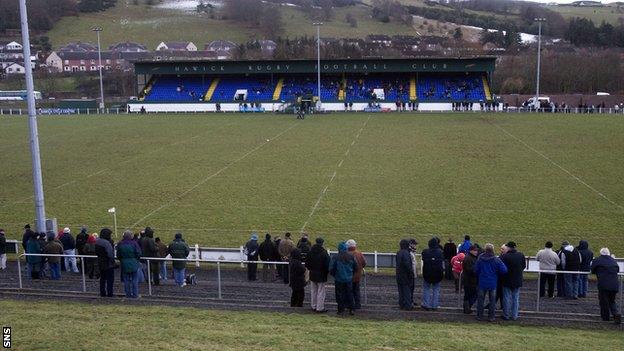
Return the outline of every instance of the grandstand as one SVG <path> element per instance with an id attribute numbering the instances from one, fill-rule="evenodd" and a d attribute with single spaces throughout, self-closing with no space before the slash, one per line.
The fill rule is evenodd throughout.
<path id="1" fill-rule="evenodd" d="M 129 102 L 129 109 L 134 112 L 144 109 L 149 112 L 222 111 L 237 111 L 244 105 L 262 106 L 266 111 L 274 111 L 305 96 L 311 96 L 318 100 L 317 83 L 317 65 L 315 60 L 293 60 L 289 61 L 181 61 L 177 62 L 143 61 L 135 63 L 135 68 L 139 100 Z M 351 105 L 354 111 L 363 110 L 374 102 L 384 109 L 395 110 L 398 103 L 418 102 L 420 110 L 451 110 L 454 102 L 472 103 L 476 104 L 491 101 L 490 84 L 496 58 L 488 57 L 474 58 L 459 58 L 332 60 L 322 61 L 320 99 L 324 110 L 344 110 L 345 103 Z"/>

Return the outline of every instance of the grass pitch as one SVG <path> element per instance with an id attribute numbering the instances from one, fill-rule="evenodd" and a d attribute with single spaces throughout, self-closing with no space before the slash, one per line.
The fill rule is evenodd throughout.
<path id="1" fill-rule="evenodd" d="M 117 207 L 119 230 L 151 226 L 166 242 L 180 229 L 190 244 L 224 247 L 243 245 L 252 230 L 275 233 L 307 231 L 313 237 L 321 234 L 332 248 L 340 240 L 354 238 L 364 250 L 395 251 L 401 237 L 415 237 L 423 246 L 432 235 L 459 240 L 467 232 L 479 243 L 516 241 L 524 252 L 531 255 L 547 241 L 588 239 L 594 251 L 608 245 L 616 255 L 623 256 L 624 198 L 624 120 L 621 116 L 508 114 L 366 114 L 336 113 L 298 121 L 291 115 L 161 115 L 40 117 L 39 124 L 47 214 L 77 232 L 83 223 L 96 230 L 113 222 L 106 209 Z M 0 119 L 0 227 L 7 229 L 9 237 L 19 238 L 22 226 L 34 218 L 27 122 L 25 117 L 4 117 Z"/>
<path id="2" fill-rule="evenodd" d="M 50 301 L 41 302 L 1 300 L 0 324 L 12 327 L 12 347 L 19 350 L 45 349 L 58 350 L 112 350 L 145 348 L 163 350 L 179 349 L 192 350 L 242 350 L 246 349 L 275 350 L 458 350 L 458 345 L 467 350 L 535 350 L 549 350 L 565 343 L 567 350 L 615 350 L 624 348 L 624 341 L 620 331 L 601 331 L 566 329 L 546 327 L 525 327 L 516 325 L 443 323 L 431 322 L 375 321 L 327 316 L 257 312 L 227 312 L 162 306 L 152 307 L 86 304 Z M 63 326 L 77 326 L 85 333 L 61 332 L 52 327 L 33 328 L 42 320 L 58 321 Z"/>

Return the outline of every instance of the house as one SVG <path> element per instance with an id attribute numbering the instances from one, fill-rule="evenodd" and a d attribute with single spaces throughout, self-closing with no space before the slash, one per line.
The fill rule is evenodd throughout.
<path id="1" fill-rule="evenodd" d="M 194 43 L 190 42 L 162 42 L 156 47 L 156 51 L 198 51 L 197 47 Z"/>
<path id="2" fill-rule="evenodd" d="M 368 34 L 367 39 L 369 42 L 383 46 L 389 46 L 392 44 L 392 40 L 389 36 L 385 35 L 369 35 Z"/>
<path id="3" fill-rule="evenodd" d="M 599 1 L 576 1 L 569 4 L 569 5 L 577 7 L 603 7 L 604 5 Z"/>
<path id="4" fill-rule="evenodd" d="M 63 70 L 63 61 L 62 59 L 56 51 L 54 51 L 46 58 L 45 63 L 49 70 L 53 72 L 62 72 Z"/>
<path id="5" fill-rule="evenodd" d="M 260 47 L 263 54 L 267 56 L 272 56 L 274 52 L 277 48 L 277 44 L 274 41 L 270 40 L 259 40 Z"/>
<path id="6" fill-rule="evenodd" d="M 8 75 L 13 74 L 23 74 L 25 73 L 25 69 L 23 65 L 19 63 L 12 63 L 9 65 L 5 67 L 7 68 L 4 68 L 4 72 Z"/>
<path id="7" fill-rule="evenodd" d="M 0 41 L 0 51 L 19 51 L 23 50 L 23 46 L 19 43 L 14 41 Z"/>
<path id="8" fill-rule="evenodd" d="M 109 46 L 109 51 L 122 52 L 146 52 L 148 51 L 147 47 L 141 44 L 130 42 L 121 42 L 116 44 Z"/>
<path id="9" fill-rule="evenodd" d="M 71 42 L 73 43 L 69 43 L 64 46 L 61 47 L 56 51 L 61 52 L 93 52 L 98 50 L 96 46 L 90 43 L 77 42 L 75 43 Z"/>
<path id="10" fill-rule="evenodd" d="M 239 47 L 237 44 L 231 41 L 227 40 L 215 40 L 205 45 L 204 49 L 206 50 L 204 51 L 212 51 L 216 52 L 219 51 L 223 51 L 227 52 L 235 50 Z"/>
<path id="11" fill-rule="evenodd" d="M 57 55 L 62 61 L 62 72 L 94 72 L 98 71 L 98 65 L 99 61 L 98 52 L 58 52 Z M 102 68 L 105 70 L 112 70 L 114 63 L 112 57 L 111 52 L 101 52 L 102 64 Z M 51 58 L 49 56 L 46 62 Z"/>

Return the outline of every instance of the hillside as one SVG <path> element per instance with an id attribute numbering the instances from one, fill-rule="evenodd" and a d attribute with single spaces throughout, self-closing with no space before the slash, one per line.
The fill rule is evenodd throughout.
<path id="1" fill-rule="evenodd" d="M 568 19 L 576 17 L 591 19 L 594 23 L 599 24 L 604 21 L 613 25 L 618 25 L 624 22 L 624 6 L 610 4 L 602 7 L 581 7 L 560 5 L 554 6 L 547 6 L 547 8 L 561 14 L 564 18 Z"/>

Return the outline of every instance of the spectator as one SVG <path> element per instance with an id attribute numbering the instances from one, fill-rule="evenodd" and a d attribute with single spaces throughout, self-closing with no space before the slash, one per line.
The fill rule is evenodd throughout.
<path id="1" fill-rule="evenodd" d="M 452 280 L 453 278 L 451 260 L 457 253 L 457 247 L 454 243 L 452 238 L 449 238 L 448 242 L 444 245 L 443 249 L 443 253 L 445 266 L 445 278 L 448 280 Z"/>
<path id="2" fill-rule="evenodd" d="M 330 274 L 334 277 L 335 283 L 335 290 L 336 300 L 338 307 L 337 315 L 343 315 L 346 309 L 348 309 L 350 315 L 353 315 L 353 298 L 352 289 L 353 273 L 357 268 L 357 264 L 353 256 L 348 253 L 346 244 L 342 241 L 338 246 L 338 255 L 330 262 Z"/>
<path id="3" fill-rule="evenodd" d="M 417 267 L 417 263 L 418 261 L 416 256 L 417 248 L 417 242 L 415 239 L 411 238 L 410 240 L 409 238 L 409 250 L 412 261 L 413 270 L 414 274 L 414 278 L 416 278 L 418 270 Z M 412 286 L 412 297 L 413 295 L 414 286 Z"/>
<path id="4" fill-rule="evenodd" d="M 598 284 L 600 311 L 601 317 L 603 321 L 610 321 L 610 314 L 612 314 L 616 324 L 621 324 L 621 316 L 619 313 L 619 309 L 615 299 L 619 289 L 618 274 L 620 269 L 618 264 L 613 257 L 611 257 L 610 252 L 608 248 L 603 248 L 599 251 L 601 256 L 595 259 L 591 265 L 591 272 L 597 275 Z"/>
<path id="5" fill-rule="evenodd" d="M 455 293 L 459 293 L 460 282 L 460 278 L 462 273 L 463 267 L 463 259 L 464 261 L 466 255 L 463 253 L 459 253 L 453 257 L 450 262 L 450 264 L 452 267 L 452 271 L 454 279 L 455 289 Z"/>
<path id="6" fill-rule="evenodd" d="M 414 283 L 415 285 L 414 266 L 412 260 L 412 256 L 410 253 L 410 245 L 408 240 L 404 239 L 400 241 L 400 249 L 396 255 L 396 277 L 399 295 L 399 305 L 401 310 L 412 310 L 414 306 L 413 299 Z"/>
<path id="7" fill-rule="evenodd" d="M 35 234 L 31 229 L 30 225 L 28 224 L 27 223 L 24 227 L 24 232 L 22 238 L 22 246 L 25 253 L 27 250 L 27 243 L 30 238 L 33 234 Z"/>
<path id="8" fill-rule="evenodd" d="M 554 271 L 560 263 L 560 258 L 552 249 L 553 244 L 548 240 L 545 245 L 545 248 L 539 251 L 536 256 L 536 259 L 539 263 L 539 269 L 547 271 Z M 554 295 L 554 286 L 556 274 L 552 273 L 540 273 L 540 285 L 539 290 L 540 297 L 544 297 L 546 284 L 548 284 L 548 297 L 553 299 Z"/>
<path id="9" fill-rule="evenodd" d="M 27 256 L 27 261 L 31 276 L 32 279 L 40 279 L 40 274 L 42 258 L 41 256 Z M 42 250 L 36 234 L 34 232 L 30 235 L 26 245 L 26 253 L 31 254 L 41 254 Z"/>
<path id="10" fill-rule="evenodd" d="M 424 281 L 423 292 L 423 301 L 421 307 L 426 310 L 437 310 L 439 303 L 440 283 L 443 279 L 444 273 L 443 261 L 444 259 L 442 251 L 439 246 L 439 240 L 436 238 L 431 238 L 428 243 L 428 248 L 422 251 L 421 255 L 423 263 L 423 277 Z"/>
<path id="11" fill-rule="evenodd" d="M 60 241 L 54 237 L 54 232 L 48 237 L 48 241 L 43 248 L 43 253 L 50 255 L 63 255 L 63 247 Z M 49 265 L 50 271 L 50 276 L 52 280 L 58 280 L 61 278 L 60 269 L 60 256 L 48 256 L 46 258 Z"/>
<path id="12" fill-rule="evenodd" d="M 301 253 L 300 249 L 296 249 L 292 251 L 288 266 L 290 279 L 289 280 L 289 284 L 292 290 L 291 297 L 291 307 L 303 307 L 303 303 L 305 295 L 306 277 L 306 269 L 302 260 Z"/>
<path id="13" fill-rule="evenodd" d="M 571 245 L 566 240 L 562 245 L 564 248 L 560 257 L 562 269 L 566 271 L 571 271 L 576 272 L 580 270 L 581 264 L 581 256 L 578 250 Z M 571 299 L 577 299 L 578 297 L 579 273 L 565 273 L 564 276 L 566 298 Z"/>
<path id="14" fill-rule="evenodd" d="M 479 253 L 477 245 L 472 245 L 469 250 L 468 254 L 466 254 L 462 263 L 462 282 L 464 289 L 463 311 L 466 315 L 472 313 L 472 307 L 477 299 L 477 289 L 478 279 L 474 269 L 477 259 Z"/>
<path id="15" fill-rule="evenodd" d="M 588 242 L 584 240 L 581 240 L 577 249 L 579 251 L 581 258 L 580 271 L 585 272 L 590 272 L 591 268 L 591 263 L 594 257 L 593 253 L 589 248 Z M 578 295 L 579 298 L 585 298 L 587 294 L 588 288 L 588 274 L 579 274 Z"/>
<path id="16" fill-rule="evenodd" d="M 523 272 L 526 267 L 526 260 L 524 254 L 516 249 L 516 243 L 511 241 L 506 244 L 507 252 L 500 256 L 507 269 L 507 274 L 502 276 L 503 296 L 504 304 L 503 315 L 503 319 L 508 320 L 517 320 L 519 311 L 520 289 L 522 287 L 523 277 Z"/>
<path id="17" fill-rule="evenodd" d="M 83 225 L 80 232 L 76 237 L 76 251 L 77 251 L 79 255 L 84 255 L 84 246 L 86 245 L 88 238 L 89 234 L 88 233 L 88 228 L 84 225 Z"/>
<path id="18" fill-rule="evenodd" d="M 141 257 L 141 250 L 136 241 L 133 240 L 133 235 L 131 231 L 128 230 L 123 233 L 123 239 L 117 246 L 117 256 L 120 261 L 123 277 L 125 296 L 128 298 L 138 298 L 138 271 L 140 268 L 139 258 Z"/>
<path id="19" fill-rule="evenodd" d="M 150 226 L 145 229 L 140 231 L 139 236 L 139 238 L 137 242 L 142 251 L 143 252 L 147 251 L 147 245 L 146 241 L 147 239 L 146 234 L 146 230 L 152 231 L 151 230 Z M 139 283 L 143 283 L 145 281 L 145 277 L 147 277 L 147 262 L 144 258 L 140 260 L 141 264 L 141 270 L 139 273 Z"/>
<path id="20" fill-rule="evenodd" d="M 176 233 L 174 241 L 168 246 L 168 251 L 172 258 L 177 259 L 185 259 L 189 256 L 190 251 L 188 246 L 183 239 L 181 233 Z M 174 260 L 172 264 L 173 269 L 174 273 L 174 279 L 177 285 L 181 287 L 186 285 L 185 279 L 185 275 L 186 261 L 178 260 Z"/>
<path id="21" fill-rule="evenodd" d="M 311 297 L 311 306 L 312 310 L 319 313 L 324 313 L 328 311 L 325 308 L 326 284 L 328 276 L 329 270 L 330 257 L 327 251 L 323 246 L 324 240 L 320 237 L 316 239 L 316 244 L 312 246 L 306 262 L 306 266 L 309 270 Z"/>
<path id="22" fill-rule="evenodd" d="M 357 267 L 353 275 L 353 281 L 352 288 L 354 301 L 353 305 L 353 309 L 357 310 L 361 309 L 361 301 L 360 284 L 364 268 L 365 268 L 367 263 L 365 258 L 361 251 L 357 250 L 357 244 L 354 239 L 349 239 L 346 243 L 348 251 L 354 257 L 357 264 Z"/>
<path id="23" fill-rule="evenodd" d="M 503 262 L 499 258 L 494 255 L 494 247 L 491 243 L 485 244 L 485 252 L 478 257 L 474 269 L 475 273 L 478 278 L 477 320 L 482 320 L 484 309 L 484 300 L 487 293 L 489 296 L 488 321 L 492 322 L 494 321 L 496 294 L 496 289 L 498 280 L 498 276 L 507 273 L 507 269 Z"/>
<path id="24" fill-rule="evenodd" d="M 85 258 L 85 274 L 88 274 L 89 279 L 93 279 L 95 275 L 99 280 L 100 274 L 98 267 L 98 260 L 95 258 Z M 96 233 L 89 235 L 89 236 L 85 245 L 83 249 L 85 255 L 95 256 L 96 254 L 95 245 L 97 240 Z"/>
<path id="25" fill-rule="evenodd" d="M 155 242 L 157 253 L 157 257 L 163 259 L 168 256 L 168 250 L 167 245 L 164 244 L 159 237 L 155 238 Z M 167 261 L 163 260 L 158 262 L 159 272 L 159 279 L 164 281 L 168 281 L 167 272 Z M 138 280 L 138 275 L 137 278 Z"/>
<path id="26" fill-rule="evenodd" d="M 156 245 L 154 238 L 154 230 L 150 227 L 145 227 L 145 236 L 141 242 L 141 256 L 153 258 L 158 257 L 158 253 Z M 150 271 L 151 277 L 146 275 L 147 279 L 151 279 L 155 285 L 159 285 L 159 262 L 155 260 L 146 260 L 145 263 L 150 265 Z"/>
<path id="27" fill-rule="evenodd" d="M 302 261 L 305 263 L 311 248 L 311 243 L 309 242 L 307 234 L 304 234 L 297 244 L 297 247 L 301 252 Z"/>
<path id="28" fill-rule="evenodd" d="M 462 253 L 467 254 L 469 251 L 472 244 L 470 240 L 470 236 L 469 235 L 465 235 L 463 243 L 459 246 L 458 251 L 458 253 Z"/>
<path id="29" fill-rule="evenodd" d="M 45 257 L 42 257 L 40 265 L 40 279 L 46 278 L 47 276 L 47 262 Z M 46 234 L 42 232 L 37 237 L 42 253 L 47 243 L 46 236 Z"/>
<path id="30" fill-rule="evenodd" d="M 64 258 L 65 268 L 66 272 L 71 272 L 78 273 L 79 271 L 77 267 L 75 253 L 76 243 L 71 233 L 70 228 L 66 227 L 63 230 L 62 234 L 59 238 L 64 250 L 63 253 L 66 257 Z"/>
<path id="31" fill-rule="evenodd" d="M 111 238 L 112 232 L 109 228 L 104 228 L 100 231 L 100 235 L 95 244 L 95 250 L 98 257 L 98 264 L 100 272 L 100 297 L 113 297 L 114 272 L 115 266 L 115 255 L 113 247 L 114 243 Z"/>
<path id="32" fill-rule="evenodd" d="M 287 232 L 284 239 L 281 240 L 278 247 L 278 251 L 280 256 L 280 260 L 283 262 L 288 262 L 291 253 L 295 248 L 293 241 L 291 239 L 291 233 Z M 282 265 L 282 276 L 285 284 L 289 283 L 288 282 L 288 265 Z"/>
<path id="33" fill-rule="evenodd" d="M 281 240 L 280 236 L 276 236 L 273 242 L 274 243 L 275 251 L 274 253 L 275 255 L 272 260 L 275 262 L 281 262 L 281 257 L 278 250 Z M 283 273 L 282 265 L 276 265 L 276 275 L 278 279 L 282 279 L 283 275 L 282 273 Z"/>
<path id="34" fill-rule="evenodd" d="M 258 252 L 260 260 L 269 262 L 275 260 L 277 250 L 275 245 L 271 239 L 271 236 L 268 232 L 265 236 L 265 240 L 259 246 Z M 274 281 L 275 277 L 275 265 L 264 263 L 262 271 L 262 278 L 264 282 Z"/>
<path id="35" fill-rule="evenodd" d="M 566 296 L 565 285 L 564 274 L 562 273 L 557 273 L 556 276 L 557 293 L 557 297 L 564 297 Z M 561 262 L 557 265 L 556 270 L 559 271 L 563 271 L 564 269 L 563 270 L 561 259 L 564 254 L 563 253 L 564 247 L 567 246 L 568 242 L 564 241 L 561 246 L 559 250 L 556 251 L 557 254 Z"/>
<path id="36" fill-rule="evenodd" d="M 258 261 L 258 248 L 259 250 L 258 241 L 258 235 L 254 232 L 251 236 L 250 240 L 245 244 L 244 249 L 244 253 L 246 256 L 247 261 Z M 257 278 L 257 263 L 247 263 L 247 277 L 248 281 L 255 281 Z"/>
<path id="37" fill-rule="evenodd" d="M 7 259 L 6 252 L 6 242 L 5 231 L 2 229 L 0 229 L 0 270 L 6 270 L 6 263 Z"/>

